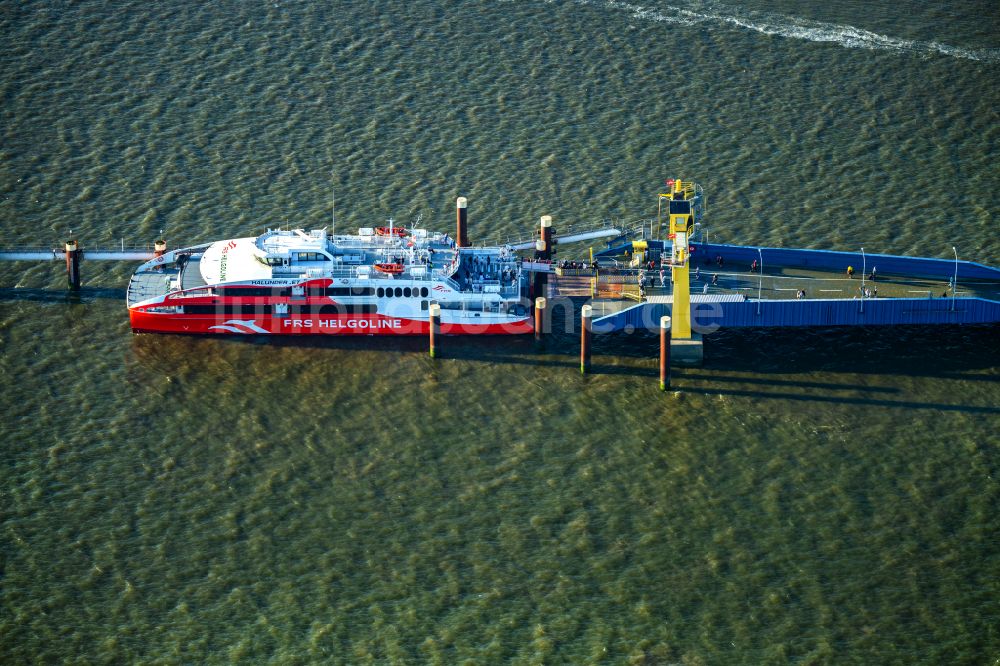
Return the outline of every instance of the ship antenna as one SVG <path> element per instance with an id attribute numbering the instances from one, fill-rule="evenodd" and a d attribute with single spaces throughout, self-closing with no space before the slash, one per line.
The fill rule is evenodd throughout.
<path id="1" fill-rule="evenodd" d="M 335 235 L 335 188 L 332 191 L 332 230 L 331 235 Z"/>

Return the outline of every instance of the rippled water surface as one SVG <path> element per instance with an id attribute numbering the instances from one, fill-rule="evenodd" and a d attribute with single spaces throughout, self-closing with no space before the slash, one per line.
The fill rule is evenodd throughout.
<path id="1" fill-rule="evenodd" d="M 705 367 L 674 372 L 674 391 L 658 391 L 654 337 L 599 337 L 591 376 L 578 375 L 575 338 L 561 333 L 538 348 L 531 339 L 446 338 L 443 359 L 427 359 L 425 340 L 218 340 L 130 334 L 123 301 L 130 266 L 90 262 L 79 300 L 65 298 L 60 265 L 0 265 L 0 491 L 0 652 L 7 662 L 280 663 L 993 663 L 1000 655 L 1000 451 L 1000 335 L 992 328 L 717 333 L 708 340 Z M 339 229 L 395 219 L 450 231 L 455 196 L 469 196 L 472 237 L 529 231 L 543 213 L 559 224 L 649 216 L 663 178 L 685 176 L 706 187 L 711 240 L 942 256 L 1000 264 L 998 145 L 1000 138 L 1000 20 L 994 3 L 720 2 L 412 2 L 401 3 L 237 2 L 0 3 L 0 243 L 53 245 L 72 235 L 91 247 L 164 236 L 174 245 L 252 234 L 270 225 L 328 226 L 334 189 Z"/>

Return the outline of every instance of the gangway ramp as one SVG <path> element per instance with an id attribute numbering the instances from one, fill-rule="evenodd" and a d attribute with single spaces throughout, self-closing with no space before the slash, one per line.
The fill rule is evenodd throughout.
<path id="1" fill-rule="evenodd" d="M 577 224 L 561 230 L 553 235 L 553 244 L 566 244 L 621 236 L 622 232 L 618 226 L 608 222 L 598 224 L 590 223 Z M 504 237 L 493 237 L 483 242 L 487 245 L 505 245 L 516 251 L 534 249 L 538 236 L 534 233 L 532 236 Z"/>

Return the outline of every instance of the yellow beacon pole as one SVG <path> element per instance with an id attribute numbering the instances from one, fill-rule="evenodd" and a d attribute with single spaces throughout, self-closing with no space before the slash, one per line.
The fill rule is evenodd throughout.
<path id="1" fill-rule="evenodd" d="M 671 192 L 659 195 L 661 208 L 666 199 L 669 221 L 669 237 L 672 241 L 672 250 L 670 260 L 673 289 L 671 339 L 688 339 L 692 338 L 691 319 L 689 269 L 689 243 L 694 225 L 694 216 L 693 201 L 695 188 L 693 183 L 675 180 L 670 183 Z"/>

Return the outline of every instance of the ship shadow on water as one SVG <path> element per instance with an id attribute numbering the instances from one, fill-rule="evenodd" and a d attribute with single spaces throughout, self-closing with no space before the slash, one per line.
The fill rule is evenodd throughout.
<path id="1" fill-rule="evenodd" d="M 831 388 L 837 385 L 825 382 L 770 379 L 766 376 L 806 373 L 898 375 L 1000 383 L 1000 377 L 975 371 L 1000 367 L 1000 326 L 936 327 L 931 330 L 913 327 L 832 329 L 742 330 L 720 331 L 705 337 L 705 362 L 701 368 L 673 368 L 674 376 L 719 381 L 749 381 L 802 388 Z M 579 370 L 579 332 L 554 331 L 537 342 L 532 335 L 482 335 L 440 336 L 438 345 L 440 359 L 508 365 L 563 367 Z M 183 346 L 198 340 L 212 340 L 225 344 L 385 353 L 426 354 L 429 350 L 427 336 L 339 336 L 331 335 L 261 336 L 140 334 L 134 338 L 141 345 L 162 346 L 168 338 Z M 648 331 L 593 335 L 591 374 L 632 374 L 638 376 L 658 376 L 659 336 Z M 727 378 L 724 372 L 739 373 Z"/>
<path id="2" fill-rule="evenodd" d="M 675 369 L 686 377 L 697 378 L 699 371 L 713 373 L 728 371 L 756 375 L 755 381 L 769 381 L 760 375 L 826 372 L 832 373 L 922 376 L 937 378 L 1000 382 L 1000 377 L 967 372 L 1000 367 L 1000 326 L 922 327 L 798 329 L 750 329 L 719 331 L 705 337 L 705 362 L 703 368 Z M 530 335 L 446 335 L 438 338 L 441 358 L 488 363 L 579 368 L 579 331 L 555 328 L 539 342 Z M 592 339 L 592 374 L 629 374 L 657 376 L 659 335 L 642 329 L 633 333 L 595 334 Z M 196 336 L 239 344 L 388 353 L 428 353 L 427 336 Z M 819 389 L 830 385 L 821 382 L 773 380 L 777 384 Z M 606 362 L 610 359 L 625 361 L 629 367 Z"/>
<path id="3" fill-rule="evenodd" d="M 986 374 L 968 375 L 969 371 L 991 369 L 1000 366 L 1000 325 L 975 326 L 937 326 L 853 327 L 814 329 L 763 329 L 723 330 L 708 336 L 706 344 L 706 368 L 758 374 L 779 374 L 793 372 L 816 372 L 918 376 L 1000 382 L 998 377 Z"/>
<path id="4" fill-rule="evenodd" d="M 1000 383 L 1000 376 L 974 371 L 1000 367 L 1000 325 L 972 326 L 942 326 L 852 327 L 817 329 L 728 329 L 706 335 L 704 367 L 673 370 L 674 378 L 730 383 L 747 383 L 805 389 L 844 388 L 836 383 L 771 379 L 766 376 L 805 373 L 896 375 Z M 574 309 L 558 308 L 550 323 L 550 331 L 540 343 L 530 335 L 506 336 L 485 335 L 441 336 L 440 348 L 442 359 L 508 365 L 564 367 L 579 372 L 579 307 L 585 300 L 574 299 Z M 631 333 L 593 334 L 591 375 L 632 375 L 638 377 L 657 377 L 658 331 L 639 330 Z M 195 336 L 243 345 L 388 353 L 427 353 L 428 343 L 426 336 L 219 336 Z M 23 301 L 73 305 L 105 300 L 125 301 L 126 289 L 85 286 L 78 290 L 34 288 L 0 288 L 0 302 Z M 136 340 L 193 339 L 187 336 L 139 335 Z M 867 387 L 872 392 L 892 392 L 890 388 Z"/>
<path id="5" fill-rule="evenodd" d="M 953 392 L 956 402 L 925 402 L 894 398 L 904 393 L 904 377 L 963 382 L 1000 382 L 995 370 L 1000 364 L 1000 326 L 885 327 L 809 329 L 729 329 L 706 336 L 704 366 L 696 368 L 673 368 L 671 391 L 694 396 L 725 396 L 784 401 L 935 410 L 1000 416 L 1000 407 L 974 404 L 976 396 L 966 389 Z M 505 336 L 441 336 L 438 359 L 427 364 L 455 362 L 536 369 L 571 374 L 587 384 L 604 376 L 631 377 L 652 387 L 658 383 L 659 332 L 641 331 L 593 336 L 591 370 L 585 378 L 579 375 L 579 331 L 562 318 L 553 319 L 550 332 L 539 342 L 531 335 Z M 429 353 L 426 336 L 166 336 L 137 335 L 135 348 L 140 358 L 153 356 L 169 346 L 174 354 L 186 355 L 193 347 L 212 339 L 212 344 L 273 347 L 279 349 L 311 349 L 392 355 Z M 107 297 L 116 290 L 97 290 L 93 297 Z M 873 376 L 878 386 L 865 379 Z"/>
<path id="6" fill-rule="evenodd" d="M 916 378 L 940 382 L 1000 382 L 995 370 L 1000 364 L 1000 326 L 921 327 L 741 330 L 721 331 L 708 338 L 705 367 L 682 370 L 675 374 L 674 390 L 689 394 L 878 407 L 929 410 L 1000 416 L 1000 407 L 974 403 L 977 397 L 975 389 L 957 388 L 949 393 L 955 402 L 926 402 L 894 397 L 913 390 L 898 388 Z M 800 380 L 793 376 L 807 373 L 810 379 Z M 869 375 L 882 385 L 869 384 Z"/>

